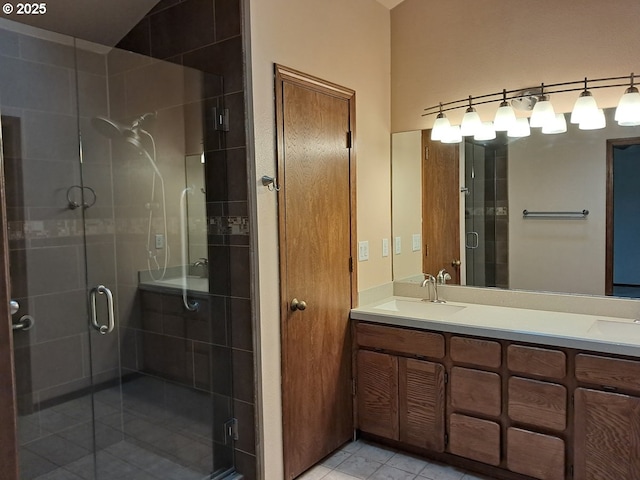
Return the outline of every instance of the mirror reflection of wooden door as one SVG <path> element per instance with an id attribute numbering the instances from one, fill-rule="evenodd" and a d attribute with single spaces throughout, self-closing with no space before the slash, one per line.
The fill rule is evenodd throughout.
<path id="1" fill-rule="evenodd" d="M 352 188 L 353 182 L 352 153 L 347 136 L 353 127 L 354 92 L 282 67 L 276 66 L 276 111 L 278 143 L 280 253 L 283 426 L 285 479 L 293 479 L 349 440 L 353 432 L 349 314 L 355 281 L 352 277 Z"/>
<path id="2" fill-rule="evenodd" d="M 431 130 L 422 130 L 422 182 L 423 186 L 422 225 L 424 249 L 423 264 L 423 272 L 435 275 L 443 268 L 449 272 L 452 278 L 451 283 L 461 284 L 460 267 L 460 227 L 459 223 L 460 209 L 459 148 L 457 144 L 444 144 L 438 141 L 430 141 Z"/>

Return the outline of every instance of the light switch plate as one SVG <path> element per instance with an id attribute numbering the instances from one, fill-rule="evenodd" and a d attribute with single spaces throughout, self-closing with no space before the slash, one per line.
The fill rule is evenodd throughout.
<path id="1" fill-rule="evenodd" d="M 412 251 L 416 252 L 420 250 L 421 248 L 421 235 L 419 234 L 413 234 L 412 237 Z"/>
<path id="2" fill-rule="evenodd" d="M 402 249 L 401 242 L 401 238 L 402 237 L 398 236 L 396 237 L 395 238 L 394 244 L 395 246 L 394 251 L 396 255 L 401 253 Z"/>
<path id="3" fill-rule="evenodd" d="M 358 244 L 358 261 L 367 261 L 369 258 L 369 245 L 368 241 L 360 241 Z"/>
<path id="4" fill-rule="evenodd" d="M 389 239 L 387 238 L 383 238 L 382 241 L 382 257 L 388 257 L 389 255 Z"/>

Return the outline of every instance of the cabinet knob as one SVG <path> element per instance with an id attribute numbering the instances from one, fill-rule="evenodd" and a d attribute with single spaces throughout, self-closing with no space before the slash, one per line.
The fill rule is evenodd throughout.
<path id="1" fill-rule="evenodd" d="M 294 298 L 291 302 L 290 307 L 292 311 L 301 310 L 301 311 L 306 309 L 307 305 L 305 301 L 300 301 L 296 298 Z"/>

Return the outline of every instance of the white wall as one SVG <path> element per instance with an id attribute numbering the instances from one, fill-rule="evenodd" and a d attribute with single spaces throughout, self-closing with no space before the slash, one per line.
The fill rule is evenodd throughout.
<path id="1" fill-rule="evenodd" d="M 567 133 L 556 135 L 533 135 L 510 144 L 508 177 L 509 193 L 509 257 L 510 287 L 516 289 L 605 295 L 606 139 L 640 136 L 640 127 L 618 127 L 613 120 L 613 110 L 607 114 L 608 128 L 601 130 L 581 131 L 571 124 Z M 587 218 L 582 220 L 522 218 L 523 209 L 534 211 L 575 211 L 590 210 Z"/>
<path id="2" fill-rule="evenodd" d="M 275 480 L 283 477 L 280 380 L 280 334 L 277 215 L 276 194 L 261 186 L 259 177 L 276 173 L 273 63 L 278 63 L 356 90 L 357 223 L 359 240 L 368 240 L 370 244 L 370 261 L 358 263 L 358 288 L 362 291 L 391 281 L 391 257 L 381 258 L 381 239 L 390 236 L 391 223 L 390 212 L 390 12 L 375 0 L 250 0 L 251 67 L 255 139 L 260 305 L 260 338 L 263 411 L 262 437 L 264 441 L 264 479 Z"/>
<path id="3" fill-rule="evenodd" d="M 508 89 L 515 89 L 557 82 L 626 75 L 638 70 L 638 52 L 640 45 L 637 22 L 640 17 L 640 2 L 633 0 L 604 1 L 600 0 L 538 0 L 531 2 L 500 0 L 406 0 L 392 10 L 392 132 L 430 128 L 435 116 L 422 117 L 423 109 L 439 103 Z M 613 106 L 625 89 L 601 89 L 593 94 L 602 106 Z M 576 94 L 565 96 L 562 104 L 560 96 L 552 97 L 554 106 L 565 112 L 571 110 Z M 485 120 L 492 120 L 497 104 L 477 108 Z M 447 115 L 453 120 L 460 122 L 464 108 Z"/>
<path id="4" fill-rule="evenodd" d="M 422 234 L 421 212 L 422 206 L 422 170 L 421 153 L 422 135 L 421 131 L 413 131 L 394 134 L 392 141 L 393 170 L 392 174 L 393 204 L 393 237 L 401 237 L 402 249 L 400 254 L 395 254 L 394 239 L 390 239 L 390 253 L 393 257 L 393 271 L 394 279 L 399 280 L 422 274 L 422 240 L 420 250 L 412 251 L 412 234 Z"/>

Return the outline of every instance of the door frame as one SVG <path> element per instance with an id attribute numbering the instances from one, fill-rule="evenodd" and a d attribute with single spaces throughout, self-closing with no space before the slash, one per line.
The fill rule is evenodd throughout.
<path id="1" fill-rule="evenodd" d="M 16 401 L 15 381 L 13 351 L 13 336 L 12 323 L 9 305 L 10 300 L 8 226 L 6 208 L 4 169 L 4 161 L 2 151 L 2 137 L 0 133 L 0 274 L 4 280 L 0 285 L 0 305 L 4 305 L 0 310 L 0 478 L 8 480 L 18 480 L 18 471 Z"/>
<path id="2" fill-rule="evenodd" d="M 284 119 L 283 100 L 284 85 L 288 83 L 345 100 L 349 102 L 349 127 L 351 131 L 351 139 L 349 156 L 350 250 L 351 263 L 350 280 L 351 287 L 350 291 L 351 309 L 358 305 L 356 254 L 357 250 L 356 205 L 355 130 L 355 91 L 278 64 L 274 64 L 275 91 L 276 151 L 277 158 L 278 198 L 279 267 L 280 317 L 281 359 L 281 389 L 287 384 L 287 372 L 286 368 L 287 350 L 287 342 L 285 338 L 289 311 L 289 304 L 287 278 L 287 266 L 286 207 L 282 192 L 287 189 L 285 176 L 286 162 L 284 144 L 285 134 L 282 125 Z M 287 465 L 285 460 L 284 466 L 286 474 Z M 285 420 L 285 411 L 281 420 Z M 286 456 L 286 444 L 283 452 Z"/>
<path id="3" fill-rule="evenodd" d="M 640 144 L 640 137 L 633 137 L 629 138 L 607 139 L 606 144 L 606 219 L 605 223 L 606 227 L 606 246 L 605 250 L 606 254 L 605 265 L 605 295 L 609 296 L 613 295 L 613 286 L 614 224 L 614 148 L 619 146 L 634 145 Z"/>

